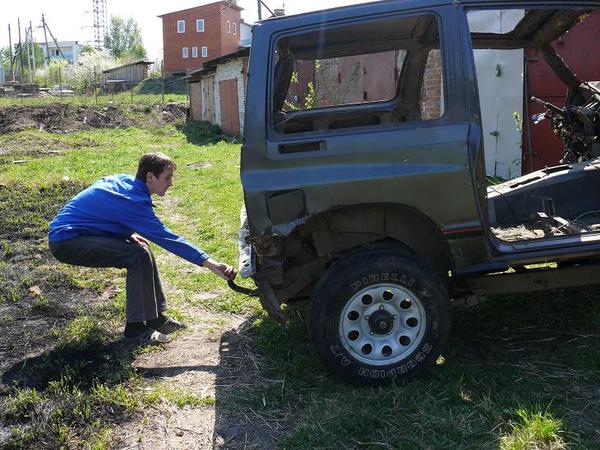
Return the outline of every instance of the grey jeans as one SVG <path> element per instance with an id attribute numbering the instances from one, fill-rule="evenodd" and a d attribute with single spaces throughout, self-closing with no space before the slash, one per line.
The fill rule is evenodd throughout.
<path id="1" fill-rule="evenodd" d="M 63 241 L 49 243 L 50 251 L 55 258 L 64 263 L 80 266 L 101 268 L 108 267 L 127 268 L 126 289 L 126 316 L 128 322 L 139 322 L 151 320 L 157 318 L 159 312 L 166 310 L 166 301 L 162 287 L 155 259 L 150 248 L 146 245 L 139 245 L 129 241 L 109 237 L 93 236 L 83 236 Z"/>

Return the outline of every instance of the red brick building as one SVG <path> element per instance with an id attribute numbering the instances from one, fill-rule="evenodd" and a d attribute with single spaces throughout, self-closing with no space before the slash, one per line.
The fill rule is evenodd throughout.
<path id="1" fill-rule="evenodd" d="M 240 39 L 241 8 L 232 1 L 220 1 L 188 9 L 169 13 L 159 16 L 163 22 L 163 38 L 164 72 L 169 74 L 180 73 L 188 73 L 201 68 L 203 63 L 227 54 L 238 51 Z"/>

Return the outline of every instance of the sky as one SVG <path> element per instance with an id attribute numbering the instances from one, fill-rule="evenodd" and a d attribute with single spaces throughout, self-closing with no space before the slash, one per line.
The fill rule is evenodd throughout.
<path id="1" fill-rule="evenodd" d="M 20 18 L 23 39 L 25 26 L 32 22 L 34 38 L 37 42 L 43 42 L 44 38 L 41 26 L 41 18 L 42 12 L 50 29 L 58 41 L 79 41 L 79 43 L 92 43 L 94 34 L 93 25 L 92 0 L 19 0 L 17 1 L 3 1 L 0 11 L 0 47 L 8 46 L 8 24 L 10 23 L 13 44 L 18 41 L 17 19 Z M 108 15 L 119 16 L 126 19 L 131 17 L 136 20 L 142 31 L 143 41 L 148 53 L 149 60 L 155 61 L 162 57 L 162 22 L 158 15 L 211 3 L 214 0 L 171 0 L 167 2 L 158 0 L 107 0 Z M 287 15 L 328 8 L 366 2 L 370 0 L 262 0 L 271 9 L 284 7 Z M 238 0 L 238 5 L 244 8 L 242 16 L 246 23 L 252 23 L 257 20 L 257 0 Z M 268 17 L 267 11 L 263 8 L 263 18 Z"/>

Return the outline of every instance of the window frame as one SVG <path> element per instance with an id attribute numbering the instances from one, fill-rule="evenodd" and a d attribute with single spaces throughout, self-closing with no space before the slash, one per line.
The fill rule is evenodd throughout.
<path id="1" fill-rule="evenodd" d="M 442 18 L 437 10 L 430 9 L 417 11 L 401 12 L 391 15 L 375 15 L 331 24 L 331 28 L 342 28 L 369 22 L 385 21 L 389 19 L 400 20 L 418 16 L 425 16 L 429 15 L 435 18 L 437 24 L 439 39 L 439 48 L 441 68 L 441 86 L 440 101 L 443 108 L 438 117 L 428 119 L 412 120 L 396 123 L 382 123 L 374 125 L 358 126 L 343 128 L 304 131 L 292 133 L 283 133 L 277 130 L 274 123 L 273 98 L 275 86 L 275 58 L 269 58 L 267 98 L 267 128 L 269 136 L 278 140 L 285 140 L 299 138 L 303 136 L 313 136 L 355 133 L 357 129 L 366 131 L 373 130 L 395 128 L 413 128 L 422 124 L 434 124 L 448 120 L 450 116 L 448 87 L 450 82 L 448 72 L 448 65 L 446 51 L 443 47 L 444 41 Z M 333 112 L 338 109 L 342 108 L 346 109 L 367 110 L 379 105 L 383 107 L 387 104 L 392 105 L 398 100 L 396 95 L 390 99 L 366 102 L 362 103 L 334 105 L 307 109 L 297 110 L 303 113 L 308 111 L 325 114 L 329 111 Z M 283 39 L 308 33 L 322 29 L 326 24 L 308 26 L 302 29 L 288 30 L 275 34 L 271 40 L 269 51 L 274 54 L 279 42 Z"/>
<path id="2" fill-rule="evenodd" d="M 189 57 L 189 48 L 187 47 L 182 47 L 182 58 L 184 59 L 188 59 Z"/>
<path id="3" fill-rule="evenodd" d="M 206 46 L 202 46 L 201 51 L 202 58 L 207 58 L 208 56 L 208 47 Z"/>
<path id="4" fill-rule="evenodd" d="M 233 35 L 236 35 L 237 33 L 237 26 L 236 22 L 232 22 L 233 32 L 232 30 Z"/>
<path id="5" fill-rule="evenodd" d="M 198 58 L 198 47 L 192 47 L 192 58 Z"/>
<path id="6" fill-rule="evenodd" d="M 226 33 L 231 33 L 231 23 L 228 19 L 226 22 Z"/>
<path id="7" fill-rule="evenodd" d="M 196 19 L 196 32 L 205 32 L 205 23 L 204 19 Z M 199 26 L 201 23 L 201 29 L 198 28 L 200 28 Z"/>
<path id="8" fill-rule="evenodd" d="M 177 32 L 178 34 L 182 34 L 185 33 L 186 26 L 185 25 L 185 20 L 177 20 L 177 24 L 176 26 Z M 181 24 L 181 28 L 180 26 Z"/>

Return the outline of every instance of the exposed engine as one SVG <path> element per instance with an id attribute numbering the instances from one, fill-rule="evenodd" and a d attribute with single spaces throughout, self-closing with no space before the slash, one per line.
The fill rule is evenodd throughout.
<path id="1" fill-rule="evenodd" d="M 541 104 L 547 109 L 544 113 L 534 115 L 533 118 L 536 124 L 547 118 L 551 118 L 551 125 L 554 133 L 562 139 L 565 145 L 565 151 L 560 163 L 565 164 L 580 162 L 600 157 L 600 90 L 591 84 L 586 84 L 586 90 L 589 94 L 587 101 L 582 105 L 568 105 L 562 108 L 534 97 L 531 99 Z"/>

